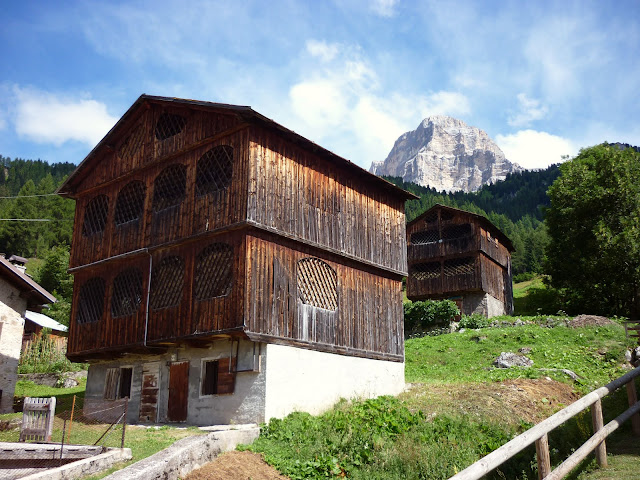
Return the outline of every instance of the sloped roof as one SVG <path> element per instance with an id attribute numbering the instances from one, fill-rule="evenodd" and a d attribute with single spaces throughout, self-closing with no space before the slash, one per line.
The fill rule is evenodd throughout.
<path id="1" fill-rule="evenodd" d="M 489 220 L 485 217 L 481 215 L 464 210 L 440 204 L 436 204 L 419 216 L 407 224 L 407 228 L 423 219 L 433 211 L 438 209 L 447 210 L 453 213 L 461 213 L 475 219 L 491 233 L 500 240 L 503 245 L 511 252 L 516 251 L 510 239 L 497 227 Z"/>
<path id="2" fill-rule="evenodd" d="M 25 318 L 33 322 L 42 327 L 47 328 L 54 330 L 66 332 L 68 329 L 68 327 L 43 314 L 27 310 L 25 314 Z"/>
<path id="3" fill-rule="evenodd" d="M 25 297 L 33 304 L 39 304 L 54 303 L 56 300 L 54 296 L 42 287 L 27 275 L 19 270 L 6 259 L 0 255 L 0 275 L 22 292 Z"/>
<path id="4" fill-rule="evenodd" d="M 242 106 L 186 99 L 156 96 L 142 94 L 113 127 L 85 158 L 57 191 L 60 195 L 72 195 L 83 176 L 90 171 L 94 160 L 102 149 L 110 144 L 110 140 L 130 118 L 134 117 L 145 104 L 152 103 L 190 107 L 235 114 L 245 122 L 251 124 L 256 124 L 269 129 L 277 131 L 289 140 L 303 148 L 312 152 L 363 177 L 370 182 L 383 189 L 389 191 L 406 200 L 417 199 L 418 197 L 371 173 L 348 160 L 339 156 L 255 111 L 249 106 Z"/>

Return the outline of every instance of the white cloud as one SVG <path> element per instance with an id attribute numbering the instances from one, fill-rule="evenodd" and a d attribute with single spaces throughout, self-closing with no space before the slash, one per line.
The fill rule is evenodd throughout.
<path id="1" fill-rule="evenodd" d="M 544 132 L 527 129 L 519 131 L 514 134 L 496 136 L 496 142 L 504 152 L 507 159 L 518 164 L 526 169 L 536 169 L 545 168 L 550 165 L 556 163 L 563 162 L 562 155 L 574 155 L 577 153 L 577 149 L 570 140 Z"/>
<path id="2" fill-rule="evenodd" d="M 90 99 L 81 99 L 64 96 L 58 96 L 52 93 L 31 89 L 24 89 L 17 87 L 14 89 L 15 101 L 15 126 L 17 134 L 37 143 L 49 143 L 59 146 L 68 141 L 76 141 L 91 145 L 95 145 L 110 129 L 118 119 L 109 115 L 104 104 Z"/>
<path id="3" fill-rule="evenodd" d="M 468 99 L 458 92 L 438 91 L 424 95 L 401 92 L 390 92 L 384 95 L 380 77 L 361 56 L 359 48 L 344 47 L 337 50 L 331 61 L 320 65 L 315 64 L 302 67 L 303 78 L 289 89 L 290 108 L 294 116 L 290 121 L 300 133 L 366 168 L 373 161 L 384 160 L 397 138 L 405 132 L 415 128 L 424 117 L 435 114 L 462 115 L 469 113 L 470 107 Z M 314 55 L 309 47 L 311 43 L 307 41 L 307 53 Z"/>
<path id="4" fill-rule="evenodd" d="M 373 0 L 370 5 L 370 7 L 374 13 L 380 16 L 385 17 L 392 17 L 395 13 L 395 7 L 399 0 Z"/>
<path id="5" fill-rule="evenodd" d="M 308 53 L 315 57 L 319 57 L 322 61 L 327 62 L 333 60 L 339 52 L 339 45 L 334 43 L 335 44 L 327 44 L 326 42 L 314 40 L 307 41 L 306 46 Z"/>
<path id="6" fill-rule="evenodd" d="M 525 93 L 519 93 L 517 96 L 519 107 L 518 112 L 509 116 L 508 121 L 509 125 L 517 127 L 521 127 L 530 125 L 534 121 L 544 118 L 548 114 L 548 109 L 545 105 L 541 105 L 540 101 L 535 99 L 529 98 Z"/>

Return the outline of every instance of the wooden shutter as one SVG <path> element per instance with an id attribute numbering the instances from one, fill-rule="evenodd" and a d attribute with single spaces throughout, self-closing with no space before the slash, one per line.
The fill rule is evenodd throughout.
<path id="1" fill-rule="evenodd" d="M 217 394 L 230 394 L 234 393 L 236 370 L 236 359 L 234 358 L 231 364 L 231 369 L 230 366 L 230 358 L 223 358 L 218 360 L 218 383 Z"/>
<path id="2" fill-rule="evenodd" d="M 117 395 L 117 391 L 119 382 L 120 368 L 108 368 L 106 373 L 105 382 L 104 398 L 108 400 L 115 400 Z"/>

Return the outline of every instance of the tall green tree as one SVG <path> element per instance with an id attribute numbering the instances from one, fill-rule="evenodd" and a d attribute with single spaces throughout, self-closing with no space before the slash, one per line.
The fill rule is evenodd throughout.
<path id="1" fill-rule="evenodd" d="M 638 317 L 640 303 L 640 154 L 632 148 L 623 148 L 613 145 L 604 144 L 583 150 L 577 157 L 561 166 L 561 175 L 548 190 L 551 203 L 546 216 L 549 239 L 545 269 L 550 276 L 551 285 L 564 292 L 568 309 L 574 313 L 582 312 Z"/>

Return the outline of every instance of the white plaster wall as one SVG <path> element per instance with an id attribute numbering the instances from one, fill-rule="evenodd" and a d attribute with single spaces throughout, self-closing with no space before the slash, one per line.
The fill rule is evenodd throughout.
<path id="1" fill-rule="evenodd" d="M 397 395 L 404 389 L 404 363 L 347 356 L 272 344 L 266 344 L 266 379 L 265 420 L 283 417 L 294 411 L 303 411 L 315 414 L 325 411 L 340 399 L 371 398 L 383 395 Z"/>
<path id="2" fill-rule="evenodd" d="M 0 280 L 0 390 L 2 390 L 2 397 L 0 401 L 0 413 L 9 413 L 13 411 L 12 407 L 22 342 L 22 338 L 24 327 L 24 315 L 27 305 L 26 299 L 20 298 L 20 292 L 4 280 Z"/>
<path id="3" fill-rule="evenodd" d="M 492 317 L 506 314 L 505 306 L 503 302 L 488 294 L 487 295 L 487 308 L 488 318 Z"/>

